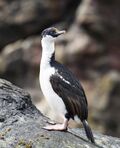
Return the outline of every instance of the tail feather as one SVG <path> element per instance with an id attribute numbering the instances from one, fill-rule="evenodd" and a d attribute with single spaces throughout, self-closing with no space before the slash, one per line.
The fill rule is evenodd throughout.
<path id="1" fill-rule="evenodd" d="M 84 120 L 82 121 L 86 134 L 87 138 L 93 143 L 95 143 L 95 142 L 92 131 L 88 124 L 86 120 Z"/>

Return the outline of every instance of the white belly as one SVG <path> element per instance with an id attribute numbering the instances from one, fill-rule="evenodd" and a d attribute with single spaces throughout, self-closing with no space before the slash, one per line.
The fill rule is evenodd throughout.
<path id="1" fill-rule="evenodd" d="M 40 77 L 39 75 L 41 89 L 46 99 L 50 106 L 55 112 L 57 114 L 61 116 L 65 115 L 67 111 L 66 110 L 64 103 L 60 97 L 55 93 L 52 87 L 49 78 L 50 80 L 50 75 L 54 74 L 55 73 L 55 69 L 50 67 L 46 69 L 42 68 L 40 70 Z"/>

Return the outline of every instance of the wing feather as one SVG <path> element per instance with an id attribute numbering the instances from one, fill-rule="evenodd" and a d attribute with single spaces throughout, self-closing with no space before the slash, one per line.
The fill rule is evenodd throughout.
<path id="1" fill-rule="evenodd" d="M 77 83 L 72 84 L 72 85 L 68 83 L 59 77 L 59 75 L 52 75 L 50 79 L 50 81 L 52 85 L 53 90 L 60 96 L 65 104 L 67 110 L 70 117 L 74 119 L 74 116 L 77 115 L 78 115 L 78 116 L 81 120 L 81 121 L 85 119 L 87 119 L 88 114 L 87 103 L 86 97 L 84 91 L 81 86 L 77 85 L 79 84 Z"/>

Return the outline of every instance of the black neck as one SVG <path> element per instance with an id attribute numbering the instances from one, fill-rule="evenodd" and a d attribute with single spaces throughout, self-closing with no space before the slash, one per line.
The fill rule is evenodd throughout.
<path id="1" fill-rule="evenodd" d="M 50 64 L 52 67 L 52 65 L 55 61 L 55 52 L 54 52 L 51 57 L 50 60 Z"/>

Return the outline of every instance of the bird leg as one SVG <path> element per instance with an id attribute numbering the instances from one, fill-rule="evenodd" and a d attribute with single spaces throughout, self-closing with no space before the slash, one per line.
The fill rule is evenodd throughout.
<path id="1" fill-rule="evenodd" d="M 61 124 L 50 125 L 43 127 L 43 129 L 50 130 L 63 131 L 67 130 L 68 123 L 68 119 L 64 118 L 64 122 Z"/>

